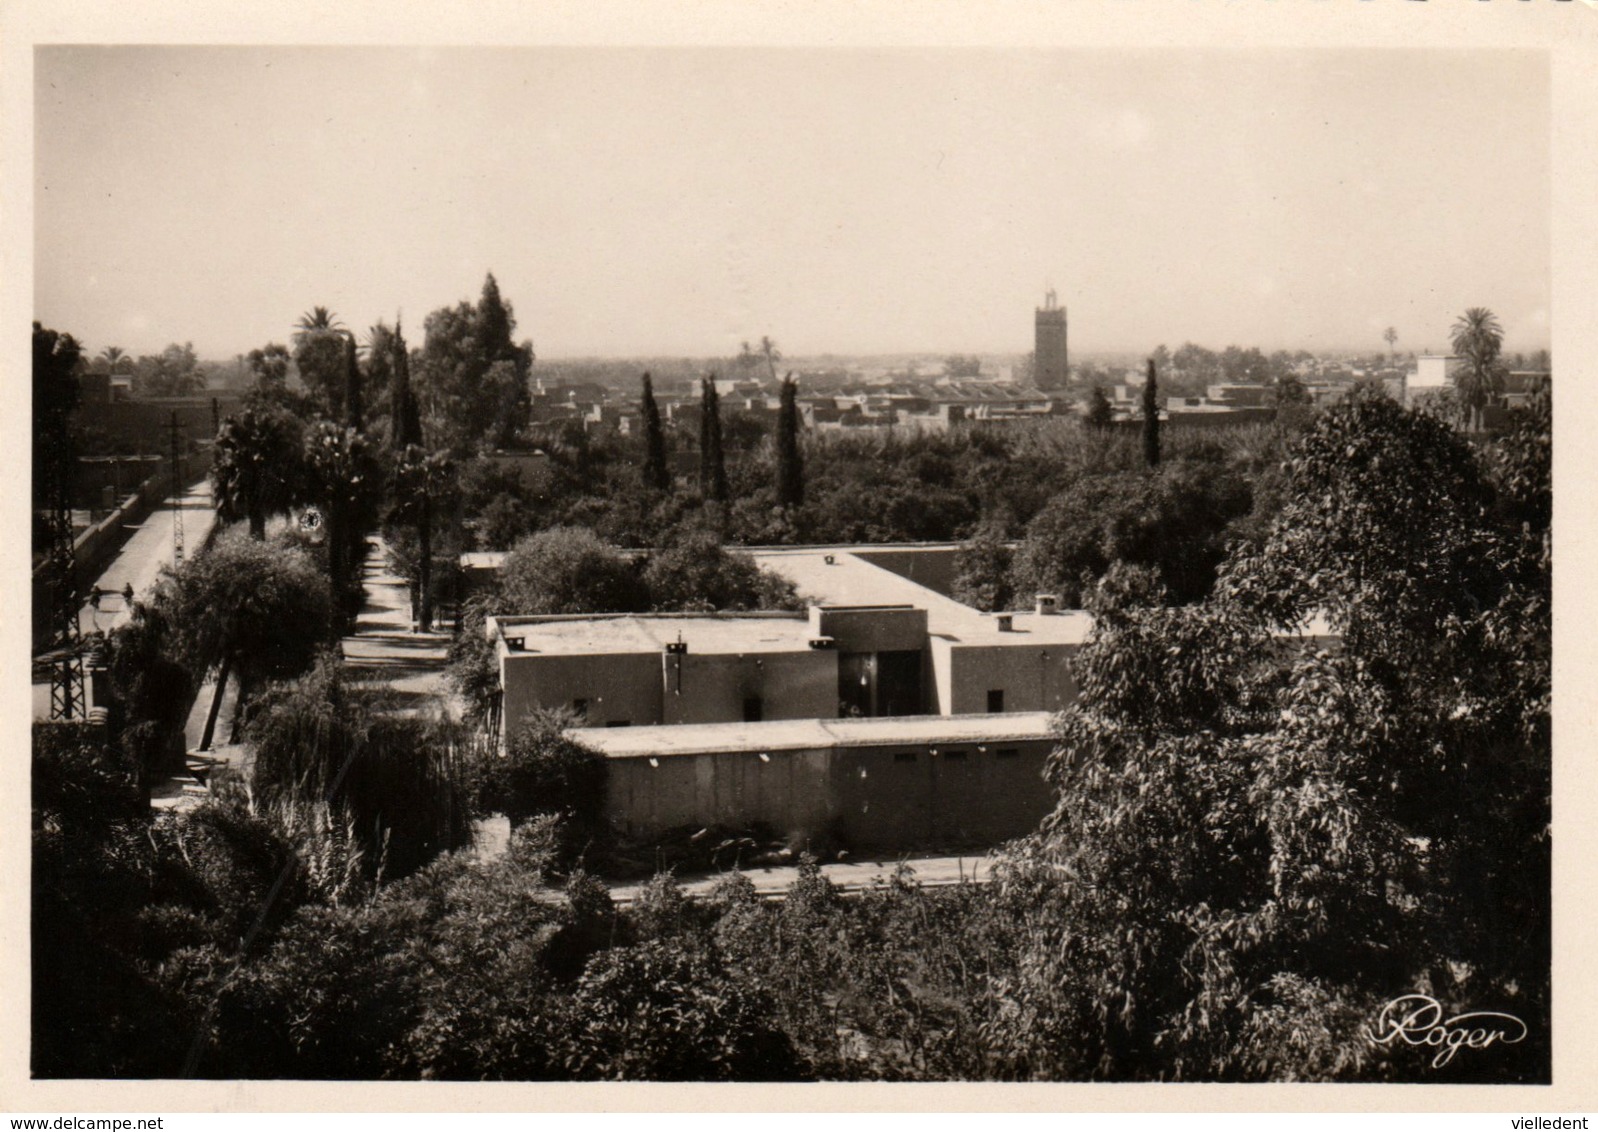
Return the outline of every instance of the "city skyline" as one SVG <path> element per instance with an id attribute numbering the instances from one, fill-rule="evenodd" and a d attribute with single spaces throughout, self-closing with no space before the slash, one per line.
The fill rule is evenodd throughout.
<path id="1" fill-rule="evenodd" d="M 1073 354 L 1140 353 L 1158 344 L 1382 351 L 1382 330 L 1395 325 L 1401 350 L 1445 349 L 1451 320 L 1470 305 L 1494 309 L 1512 352 L 1549 346 L 1549 74 L 1543 53 L 1505 50 L 1119 51 L 724 49 L 487 49 L 42 47 L 36 52 L 35 317 L 88 343 L 150 354 L 177 340 L 219 360 L 289 336 L 300 311 L 327 305 L 356 331 L 402 312 L 414 344 L 428 311 L 474 297 L 491 270 L 541 357 L 724 356 L 767 333 L 789 354 L 1023 353 L 1031 347 L 1032 311 L 1051 284 L 1070 313 Z M 1505 174 L 1533 191 L 1504 193 Z"/>

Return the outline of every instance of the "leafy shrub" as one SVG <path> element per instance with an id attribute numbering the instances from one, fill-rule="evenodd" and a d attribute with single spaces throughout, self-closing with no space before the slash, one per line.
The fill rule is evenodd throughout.
<path id="1" fill-rule="evenodd" d="M 603 832 L 608 767 L 603 756 L 569 736 L 570 718 L 557 713 L 541 712 L 531 716 L 509 734 L 503 756 L 489 761 L 483 788 L 484 808 L 505 813 L 514 828 L 541 814 L 561 817 L 564 836 L 563 859 L 568 862 Z"/>
<path id="2" fill-rule="evenodd" d="M 496 610 L 509 613 L 530 614 L 634 612 L 648 608 L 647 596 L 632 560 L 599 540 L 591 531 L 575 528 L 554 528 L 526 538 L 506 557 L 501 570 Z"/>
<path id="3" fill-rule="evenodd" d="M 741 611 L 761 609 L 802 609 L 791 582 L 759 567 L 748 555 L 726 549 L 714 533 L 700 528 L 683 533 L 671 546 L 652 555 L 642 578 L 654 610 L 685 611 Z"/>
<path id="4" fill-rule="evenodd" d="M 443 721 L 400 716 L 376 709 L 366 691 L 347 685 L 337 660 L 328 656 L 309 676 L 275 687 L 262 697 L 248 724 L 246 738 L 253 751 L 252 786 L 265 800 L 332 804 L 348 816 L 358 834 L 368 875 L 384 869 L 391 875 L 405 875 L 441 853 L 470 844 L 482 744 L 461 728 Z"/>
<path id="5" fill-rule="evenodd" d="M 700 1080 L 798 1080 L 803 1072 L 788 1036 L 771 1024 L 771 1004 L 737 983 L 713 954 L 672 940 L 611 949 L 594 958 L 577 986 L 573 1015 L 582 1027 L 577 1035 L 574 1071 L 582 1079 L 679 1081 Z"/>

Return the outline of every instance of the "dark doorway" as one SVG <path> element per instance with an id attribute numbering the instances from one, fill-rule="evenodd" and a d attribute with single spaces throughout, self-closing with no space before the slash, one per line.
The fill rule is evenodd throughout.
<path id="1" fill-rule="evenodd" d="M 921 715 L 923 709 L 921 683 L 922 657 L 920 650 L 907 650 L 877 653 L 878 667 L 877 716 Z"/>

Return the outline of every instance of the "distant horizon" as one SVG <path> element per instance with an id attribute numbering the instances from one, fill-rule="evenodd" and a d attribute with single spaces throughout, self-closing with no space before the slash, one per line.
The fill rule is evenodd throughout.
<path id="1" fill-rule="evenodd" d="M 779 360 L 777 367 L 779 373 L 796 362 L 916 360 L 934 360 L 959 355 L 987 358 L 1023 358 L 1032 351 L 961 349 L 947 350 L 891 350 L 867 353 L 831 351 L 786 355 Z M 531 374 L 536 377 L 539 364 L 572 363 L 617 363 L 635 361 L 684 361 L 733 360 L 734 356 L 657 353 L 631 354 L 580 354 L 536 357 Z M 1071 365 L 1083 360 L 1106 359 L 1143 359 L 1153 354 L 1151 350 L 1094 349 L 1071 352 Z M 1309 352 L 1318 357 L 1344 355 L 1369 356 L 1390 354 L 1385 348 L 1350 347 L 1323 347 Z M 1428 349 L 1400 347 L 1390 353 L 1395 357 L 1452 356 L 1446 348 Z M 207 355 L 196 350 L 196 359 L 200 364 L 233 365 L 241 354 Z M 1519 349 L 1504 348 L 1505 355 L 1531 355 L 1550 348 L 1547 344 Z M 1194 344 L 1218 354 L 1233 345 L 1245 350 L 1252 348 L 1250 344 L 1234 343 L 1217 346 L 1199 342 Z M 1186 342 L 1161 342 L 1173 353 Z M 99 350 L 85 353 L 85 361 L 92 362 L 98 358 Z M 1306 347 L 1278 347 L 1293 354 Z M 412 350 L 420 345 L 419 340 L 409 340 Z M 1267 357 L 1276 352 L 1259 347 Z"/>

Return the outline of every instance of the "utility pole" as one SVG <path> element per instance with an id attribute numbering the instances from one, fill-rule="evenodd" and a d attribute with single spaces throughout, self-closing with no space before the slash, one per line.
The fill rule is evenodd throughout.
<path id="1" fill-rule="evenodd" d="M 174 571 L 182 566 L 184 561 L 183 482 L 181 455 L 181 437 L 177 413 L 174 409 L 170 415 L 170 454 L 173 506 L 173 565 Z"/>

